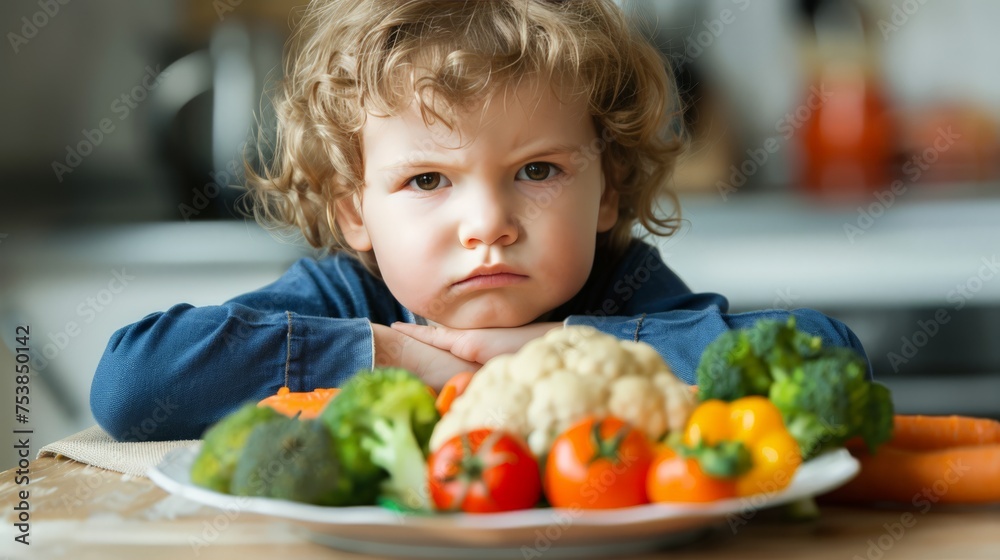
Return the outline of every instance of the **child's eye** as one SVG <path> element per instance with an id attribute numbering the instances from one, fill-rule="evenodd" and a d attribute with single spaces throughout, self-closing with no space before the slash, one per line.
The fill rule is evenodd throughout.
<path id="1" fill-rule="evenodd" d="M 516 179 L 538 182 L 548 180 L 560 173 L 560 169 L 555 165 L 545 162 L 533 162 L 526 165 L 520 169 L 517 175 Z M 424 192 L 431 192 L 450 185 L 450 181 L 439 172 L 430 172 L 417 175 L 411 178 L 406 182 L 406 186 L 411 187 Z"/>
<path id="2" fill-rule="evenodd" d="M 439 187 L 448 185 L 442 185 L 442 180 L 447 181 L 447 178 L 437 172 L 432 172 L 428 173 L 424 173 L 413 177 L 405 184 L 408 186 L 412 186 L 421 191 L 427 192 L 437 190 Z"/>
<path id="3" fill-rule="evenodd" d="M 560 172 L 559 168 L 552 164 L 545 162 L 533 162 L 522 167 L 518 174 L 519 179 L 534 181 L 543 181 L 551 178 Z M 524 176 L 522 178 L 522 171 Z"/>

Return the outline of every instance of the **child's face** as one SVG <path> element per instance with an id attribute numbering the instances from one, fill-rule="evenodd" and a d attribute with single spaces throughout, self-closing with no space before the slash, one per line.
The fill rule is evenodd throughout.
<path id="1" fill-rule="evenodd" d="M 484 114 L 480 109 L 459 116 L 454 134 L 438 123 L 427 128 L 413 103 L 400 116 L 381 118 L 370 114 L 362 132 L 365 186 L 358 214 L 348 201 L 340 206 L 337 219 L 351 246 L 358 251 L 374 250 L 381 274 L 391 292 L 405 307 L 435 323 L 456 328 L 513 327 L 529 323 L 573 297 L 585 283 L 593 263 L 597 233 L 609 230 L 617 219 L 617 196 L 612 192 L 602 197 L 605 187 L 599 153 L 588 147 L 597 136 L 585 100 L 564 106 L 546 89 L 523 85 L 512 95 L 496 97 Z M 506 266 L 511 273 L 464 281 L 479 267 Z"/>

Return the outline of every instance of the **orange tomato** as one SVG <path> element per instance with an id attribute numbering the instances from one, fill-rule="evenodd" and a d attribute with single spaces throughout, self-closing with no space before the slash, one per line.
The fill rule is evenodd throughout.
<path id="1" fill-rule="evenodd" d="M 545 494 L 553 507 L 577 507 L 585 509 L 607 509 L 627 507 L 648 503 L 646 492 L 646 476 L 653 457 L 652 447 L 645 435 L 617 418 L 609 417 L 600 420 L 588 417 L 573 425 L 556 439 L 547 457 L 544 482 Z"/>
<path id="2" fill-rule="evenodd" d="M 735 497 L 737 493 L 736 484 L 732 479 L 720 479 L 705 475 L 696 459 L 680 457 L 670 446 L 661 446 L 649 470 L 647 480 L 647 492 L 651 502 L 708 502 Z"/>

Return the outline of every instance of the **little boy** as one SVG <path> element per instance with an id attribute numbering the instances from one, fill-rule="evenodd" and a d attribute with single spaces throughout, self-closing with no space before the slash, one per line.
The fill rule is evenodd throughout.
<path id="1" fill-rule="evenodd" d="M 660 54 L 629 29 L 622 12 L 609 0 L 406 1 L 328 0 L 311 3 L 297 31 L 297 48 L 286 72 L 284 95 L 277 104 L 279 132 L 274 165 L 261 177 L 248 172 L 258 217 L 263 222 L 296 226 L 313 246 L 331 251 L 325 258 L 301 260 L 275 283 L 217 306 L 178 305 L 115 332 L 93 380 L 91 403 L 97 421 L 116 438 L 129 440 L 160 402 L 176 403 L 176 411 L 158 418 L 150 439 L 198 438 L 207 426 L 245 401 L 263 399 L 285 385 L 295 392 L 340 385 L 360 369 L 388 365 L 409 369 L 437 388 L 459 371 L 474 370 L 497 354 L 515 351 L 528 341 L 563 325 L 587 324 L 616 337 L 650 343 L 680 377 L 691 384 L 702 349 L 725 329 L 749 326 L 761 318 L 796 317 L 798 326 L 834 345 L 862 346 L 843 324 L 810 310 L 726 314 L 728 302 L 717 294 L 693 294 L 663 262 L 654 247 L 632 236 L 637 223 L 653 234 L 670 235 L 680 217 L 658 215 L 655 209 L 682 143 L 672 132 L 676 94 Z"/>

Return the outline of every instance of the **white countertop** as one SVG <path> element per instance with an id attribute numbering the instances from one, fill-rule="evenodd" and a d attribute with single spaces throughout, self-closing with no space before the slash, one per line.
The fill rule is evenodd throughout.
<path id="1" fill-rule="evenodd" d="M 722 292 L 737 307 L 836 306 L 953 306 L 960 297 L 976 305 L 996 304 L 1000 297 L 1000 222 L 1000 199 L 936 200 L 915 196 L 911 199 L 901 197 L 862 231 L 844 227 L 867 224 L 857 206 L 823 207 L 802 199 L 760 195 L 730 198 L 727 203 L 718 198 L 682 198 L 684 228 L 675 236 L 657 242 L 666 261 L 694 290 Z M 965 285 L 969 298 L 957 292 L 958 285 Z M 844 230 L 848 228 L 854 234 L 853 241 Z"/>

